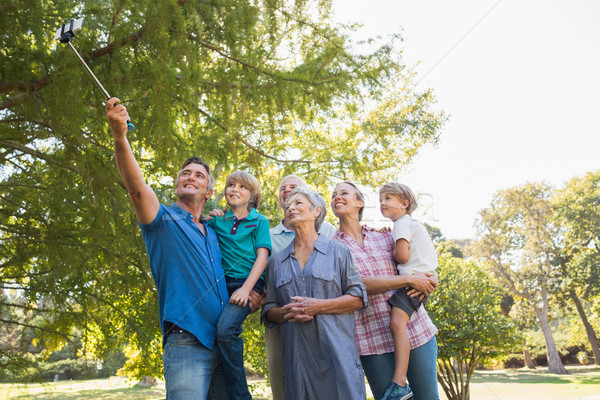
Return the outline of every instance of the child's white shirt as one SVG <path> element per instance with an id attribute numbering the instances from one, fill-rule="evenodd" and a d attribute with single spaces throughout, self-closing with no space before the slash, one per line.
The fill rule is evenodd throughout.
<path id="1" fill-rule="evenodd" d="M 423 224 L 413 218 L 410 214 L 406 214 L 394 223 L 392 233 L 395 244 L 398 239 L 403 239 L 407 240 L 409 247 L 409 257 L 407 262 L 403 264 L 397 264 L 397 270 L 400 275 L 411 275 L 417 273 L 427 273 L 431 272 L 435 273 L 438 263 L 437 253 L 431 239 L 429 234 Z"/>

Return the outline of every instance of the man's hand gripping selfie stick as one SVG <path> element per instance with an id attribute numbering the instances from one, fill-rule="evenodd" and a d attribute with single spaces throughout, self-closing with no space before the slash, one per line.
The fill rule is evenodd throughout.
<path id="1" fill-rule="evenodd" d="M 112 97 L 109 94 L 77 51 L 71 43 L 70 40 L 75 36 L 75 32 L 82 28 L 83 18 L 77 20 L 71 19 L 70 23 L 64 24 L 56 31 L 55 40 L 58 40 L 62 43 L 67 43 L 73 51 L 85 69 L 89 74 L 94 82 L 104 95 L 107 101 Z M 134 129 L 134 125 L 127 121 L 128 131 L 132 131 Z M 119 103 L 115 103 L 113 107 L 117 105 Z"/>

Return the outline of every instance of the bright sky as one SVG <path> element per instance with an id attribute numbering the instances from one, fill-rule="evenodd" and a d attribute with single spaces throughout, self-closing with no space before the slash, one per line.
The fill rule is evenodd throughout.
<path id="1" fill-rule="evenodd" d="M 406 172 L 404 182 L 424 196 L 424 203 L 430 203 L 426 215 L 415 215 L 422 220 L 437 225 L 448 238 L 475 237 L 474 223 L 479 210 L 488 206 L 497 190 L 522 184 L 529 181 L 546 181 L 559 186 L 571 178 L 599 168 L 600 134 L 600 25 L 600 1 L 594 0 L 367 0 L 334 0 L 334 21 L 339 22 L 359 22 L 364 24 L 357 37 L 385 36 L 401 30 L 404 41 L 401 46 L 405 62 L 408 66 L 421 62 L 416 68 L 421 88 L 431 87 L 435 91 L 439 107 L 450 116 L 437 148 L 426 147 Z"/>

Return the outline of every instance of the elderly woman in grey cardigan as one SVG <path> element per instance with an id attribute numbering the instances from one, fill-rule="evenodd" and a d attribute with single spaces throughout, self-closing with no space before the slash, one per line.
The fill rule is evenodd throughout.
<path id="1" fill-rule="evenodd" d="M 366 399 L 363 373 L 356 345 L 354 331 L 354 310 L 367 306 L 366 290 L 360 275 L 354 267 L 351 254 L 345 245 L 330 240 L 317 233 L 326 215 L 325 201 L 317 192 L 299 186 L 289 195 L 285 205 L 285 219 L 293 226 L 295 233 L 294 241 L 284 250 L 272 258 L 267 268 L 267 294 L 262 313 L 263 319 L 267 324 L 281 324 L 284 384 L 286 400 L 305 399 Z"/>

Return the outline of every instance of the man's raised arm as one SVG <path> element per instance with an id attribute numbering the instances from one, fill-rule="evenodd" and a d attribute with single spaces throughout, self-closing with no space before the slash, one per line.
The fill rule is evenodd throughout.
<path id="1" fill-rule="evenodd" d="M 127 122 L 130 118 L 124 106 L 117 104 L 120 99 L 112 98 L 106 102 L 106 115 L 113 135 L 115 152 L 116 163 L 127 189 L 137 217 L 138 221 L 143 224 L 147 224 L 153 221 L 158 213 L 159 207 L 159 202 L 155 193 L 146 183 L 126 137 L 127 129 Z"/>

